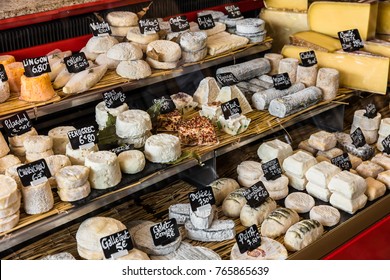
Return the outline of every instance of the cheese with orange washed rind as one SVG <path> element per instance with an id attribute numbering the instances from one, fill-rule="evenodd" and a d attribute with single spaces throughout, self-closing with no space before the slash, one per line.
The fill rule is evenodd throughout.
<path id="1" fill-rule="evenodd" d="M 315 51 L 319 67 L 334 68 L 340 72 L 340 86 L 349 88 L 359 90 L 382 94 L 386 94 L 389 70 L 389 58 L 380 56 L 372 55 L 368 53 L 350 53 L 339 51 L 334 53 L 330 53 L 319 51 Z M 299 58 L 299 53 L 309 51 L 309 48 L 287 45 L 282 48 L 282 54 L 286 57 Z M 371 71 L 368 69 L 375 69 L 375 71 Z"/>
<path id="2" fill-rule="evenodd" d="M 45 101 L 49 100 L 55 96 L 56 94 L 51 83 L 50 77 L 48 73 L 43 74 L 36 77 L 26 77 L 24 74 L 21 78 L 21 90 L 19 99 L 24 101 L 31 102 L 38 102 Z"/>
<path id="3" fill-rule="evenodd" d="M 15 57 L 11 55 L 0 55 L 0 64 L 6 65 L 11 63 L 15 62 Z"/>
<path id="4" fill-rule="evenodd" d="M 4 65 L 8 78 L 8 82 L 10 87 L 10 91 L 13 92 L 19 93 L 21 90 L 21 77 L 24 73 L 24 68 L 22 62 L 15 62 Z"/>

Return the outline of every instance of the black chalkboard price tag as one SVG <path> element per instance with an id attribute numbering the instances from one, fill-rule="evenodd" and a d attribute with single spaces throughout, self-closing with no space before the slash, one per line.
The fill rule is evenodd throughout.
<path id="1" fill-rule="evenodd" d="M 197 17 L 197 21 L 200 30 L 205 30 L 210 29 L 216 26 L 215 25 L 213 18 L 211 14 L 206 14 L 208 15 L 199 16 Z"/>
<path id="2" fill-rule="evenodd" d="M 223 86 L 230 86 L 235 84 L 239 82 L 237 78 L 235 77 L 233 73 L 228 72 L 226 73 L 216 74 L 216 78 L 219 83 Z"/>
<path id="3" fill-rule="evenodd" d="M 51 72 L 49 61 L 47 56 L 40 56 L 42 57 L 30 58 L 29 58 L 22 60 L 23 65 L 25 72 L 25 76 L 30 77 L 36 77 L 42 74 Z"/>
<path id="4" fill-rule="evenodd" d="M 133 245 L 129 231 L 126 228 L 125 230 L 103 237 L 100 240 L 100 244 L 106 259 L 114 259 L 127 255 L 129 251 L 133 249 Z"/>
<path id="5" fill-rule="evenodd" d="M 367 105 L 365 109 L 367 111 L 364 113 L 364 117 L 365 116 L 368 118 L 372 119 L 376 117 L 377 115 L 377 109 L 375 105 L 376 104 L 371 103 L 367 104 Z"/>
<path id="6" fill-rule="evenodd" d="M 306 67 L 310 67 L 317 64 L 317 60 L 315 52 L 312 49 L 311 51 L 303 52 L 299 53 L 300 57 L 302 65 L 302 66 Z"/>
<path id="7" fill-rule="evenodd" d="M 236 235 L 235 237 L 240 253 L 243 254 L 248 251 L 251 251 L 261 246 L 261 237 L 259 233 L 256 225 L 252 225 L 252 226 L 237 234 Z"/>
<path id="8" fill-rule="evenodd" d="M 365 137 L 361 129 L 359 127 L 350 135 L 354 146 L 358 148 L 364 146 L 366 143 Z"/>
<path id="9" fill-rule="evenodd" d="M 226 10 L 228 14 L 228 18 L 237 18 L 242 16 L 242 14 L 239 7 L 238 7 L 234 5 L 228 5 L 230 6 L 225 6 L 225 10 Z"/>
<path id="10" fill-rule="evenodd" d="M 176 110 L 176 107 L 173 101 L 169 95 L 166 95 L 158 99 L 154 99 L 153 102 L 154 104 L 159 103 L 161 104 L 160 111 L 161 114 L 166 114 L 175 110 Z"/>
<path id="11" fill-rule="evenodd" d="M 356 51 L 364 47 L 364 45 L 360 35 L 358 29 L 350 29 L 352 30 L 347 30 L 339 32 L 338 31 L 338 36 L 343 50 L 346 52 L 351 52 Z"/>
<path id="12" fill-rule="evenodd" d="M 390 154 L 390 135 L 389 135 L 383 139 L 381 143 L 382 143 L 384 149 L 383 152 L 387 154 Z"/>
<path id="13" fill-rule="evenodd" d="M 8 81 L 8 77 L 7 75 L 3 64 L 0 64 L 0 80 L 1 82 L 5 82 Z"/>
<path id="14" fill-rule="evenodd" d="M 10 137 L 11 137 L 23 134 L 31 130 L 32 128 L 32 124 L 30 119 L 27 113 L 24 111 L 2 121 L 2 124 L 5 131 L 9 138 Z"/>
<path id="15" fill-rule="evenodd" d="M 126 99 L 126 95 L 123 93 L 123 89 L 120 87 L 118 87 L 106 92 L 103 92 L 102 94 L 105 104 L 106 107 L 109 108 L 116 108 L 120 106 L 124 103 Z"/>
<path id="16" fill-rule="evenodd" d="M 64 58 L 64 62 L 69 73 L 77 73 L 82 71 L 86 69 L 89 65 L 89 63 L 84 53 L 85 52 L 80 52 Z"/>
<path id="17" fill-rule="evenodd" d="M 239 116 L 242 112 L 238 99 L 239 98 L 235 98 L 233 99 L 221 104 L 221 108 L 225 119 L 227 120 Z"/>
<path id="18" fill-rule="evenodd" d="M 199 208 L 206 205 L 214 205 L 215 203 L 215 198 L 211 187 L 205 187 L 195 192 L 193 192 L 188 195 L 192 211 L 195 211 Z"/>
<path id="19" fill-rule="evenodd" d="M 17 168 L 17 173 L 21 181 L 23 186 L 27 187 L 32 185 L 32 186 L 43 183 L 44 182 L 49 178 L 52 176 L 45 160 L 41 159 L 21 166 Z"/>
<path id="20" fill-rule="evenodd" d="M 179 32 L 184 31 L 190 29 L 190 25 L 186 16 L 182 15 L 182 16 L 173 17 L 169 19 L 169 21 L 172 32 Z"/>
<path id="21" fill-rule="evenodd" d="M 279 90 L 283 90 L 288 88 L 292 86 L 288 73 L 282 73 L 280 74 L 272 75 L 272 77 L 273 83 L 275 88 Z"/>
<path id="22" fill-rule="evenodd" d="M 331 159 L 331 163 L 335 165 L 341 169 L 341 170 L 345 170 L 349 171 L 352 167 L 352 164 L 349 158 L 349 157 L 348 153 L 342 153 L 344 154 L 335 157 Z"/>
<path id="23" fill-rule="evenodd" d="M 78 129 L 70 131 L 67 133 L 72 149 L 87 148 L 92 146 L 96 143 L 97 139 L 97 134 L 96 130 L 94 126 L 87 126 L 89 127 L 85 127 Z"/>
<path id="24" fill-rule="evenodd" d="M 134 149 L 134 145 L 132 144 L 127 144 L 111 149 L 110 151 L 116 154 L 117 155 L 118 155 L 123 152 L 127 151 L 132 150 Z"/>
<path id="25" fill-rule="evenodd" d="M 269 194 L 264 185 L 261 181 L 259 181 L 244 192 L 244 195 L 247 200 L 248 205 L 253 208 L 256 208 L 260 206 L 269 196 Z"/>
<path id="26" fill-rule="evenodd" d="M 274 159 L 262 164 L 262 169 L 264 173 L 264 175 L 267 180 L 268 181 L 272 180 L 276 180 L 277 178 L 281 177 L 282 173 L 282 171 L 281 167 L 277 158 Z"/>
<path id="27" fill-rule="evenodd" d="M 158 19 L 154 18 L 148 18 L 146 19 L 140 19 L 138 22 L 141 34 L 151 34 L 156 33 L 160 31 L 160 27 L 159 24 Z"/>
<path id="28" fill-rule="evenodd" d="M 112 34 L 111 28 L 107 22 L 91 22 L 89 26 L 94 36 L 107 36 Z"/>
<path id="29" fill-rule="evenodd" d="M 173 219 L 166 220 L 150 227 L 150 231 L 152 236 L 153 242 L 155 246 L 163 245 L 163 246 L 171 243 L 175 241 L 180 235 L 178 228 L 177 223 L 175 218 L 171 218 Z"/>

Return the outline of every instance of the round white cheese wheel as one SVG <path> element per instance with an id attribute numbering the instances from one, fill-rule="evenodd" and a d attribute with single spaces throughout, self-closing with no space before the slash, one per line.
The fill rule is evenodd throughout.
<path id="1" fill-rule="evenodd" d="M 45 159 L 45 160 L 52 176 L 55 177 L 57 173 L 58 173 L 60 169 L 66 166 L 70 166 L 71 164 L 71 163 L 68 157 L 64 155 L 52 155 L 46 158 Z"/>
<path id="2" fill-rule="evenodd" d="M 264 176 L 260 179 L 263 183 L 268 192 L 274 192 L 286 189 L 288 186 L 289 181 L 288 177 L 282 174 L 280 174 L 282 175 L 278 178 L 274 180 L 267 180 Z"/>
<path id="3" fill-rule="evenodd" d="M 120 60 L 116 60 L 108 57 L 107 54 L 108 53 L 102 53 L 98 55 L 95 61 L 97 65 L 106 65 L 108 69 L 112 70 L 116 69 L 116 68 L 120 62 Z"/>
<path id="4" fill-rule="evenodd" d="M 0 209 L 4 209 L 15 203 L 18 199 L 18 192 L 17 185 L 14 179 L 8 176 L 0 174 Z"/>
<path id="5" fill-rule="evenodd" d="M 48 136 L 52 139 L 53 143 L 53 150 L 54 154 L 58 154 L 65 155 L 67 142 L 68 143 L 69 143 L 69 139 L 67 134 L 69 131 L 76 130 L 76 128 L 72 126 L 60 126 L 52 129 L 48 131 Z"/>
<path id="6" fill-rule="evenodd" d="M 27 214 L 39 214 L 44 213 L 48 211 L 53 208 L 54 204 L 54 199 L 51 187 L 48 181 L 42 183 L 35 186 L 28 186 L 22 188 L 23 202 L 24 209 Z"/>
<path id="7" fill-rule="evenodd" d="M 127 11 L 112 11 L 114 12 L 109 12 L 106 17 L 107 22 L 112 26 L 120 27 L 129 26 L 137 26 L 138 22 L 138 17 L 135 13 Z"/>
<path id="8" fill-rule="evenodd" d="M 237 243 L 235 243 L 232 249 L 230 257 L 231 260 L 284 260 L 288 258 L 288 253 L 285 247 L 281 243 L 270 238 L 265 237 L 261 237 L 261 245 L 257 248 L 251 251 L 248 251 L 244 253 L 240 253 L 240 251 Z"/>
<path id="9" fill-rule="evenodd" d="M 55 177 L 59 188 L 63 189 L 74 188 L 80 187 L 86 183 L 89 177 L 89 173 L 90 169 L 88 167 L 81 165 L 73 165 L 71 166 L 67 166 L 62 168 L 56 173 Z"/>
<path id="10" fill-rule="evenodd" d="M 265 23 L 262 19 L 258 18 L 246 18 L 236 22 L 236 31 L 240 33 L 257 33 L 263 31 L 265 26 Z"/>
<path id="11" fill-rule="evenodd" d="M 10 149 L 7 143 L 4 138 L 3 134 L 0 131 L 0 158 L 6 155 L 10 152 Z"/>
<path id="12" fill-rule="evenodd" d="M 145 165 L 145 158 L 144 154 L 140 151 L 136 150 L 128 150 L 130 151 L 125 151 L 121 153 L 118 155 L 118 159 L 120 166 L 122 172 L 126 174 L 135 174 L 140 172 L 144 169 Z"/>
<path id="13" fill-rule="evenodd" d="M 13 228 L 18 224 L 20 215 L 18 210 L 16 213 L 6 217 L 0 219 L 0 232 L 4 232 L 9 230 Z"/>
<path id="14" fill-rule="evenodd" d="M 187 32 L 183 33 L 180 37 L 180 45 L 183 50 L 183 51 L 190 52 L 194 52 L 203 49 L 206 45 L 207 36 L 206 32 L 202 31 L 198 31 L 200 32 Z"/>
<path id="15" fill-rule="evenodd" d="M 314 198 L 311 196 L 305 193 L 298 192 L 294 192 L 294 193 L 289 194 L 286 198 L 284 202 L 286 208 L 289 208 L 294 210 L 298 213 L 304 213 L 308 212 L 314 207 L 315 203 Z"/>
<path id="16" fill-rule="evenodd" d="M 249 161 L 244 161 L 240 163 L 237 167 L 237 174 L 242 178 L 246 178 L 250 180 L 258 180 L 259 182 L 260 178 L 264 175 L 262 168 L 262 164 L 259 162 L 248 160 Z"/>
<path id="17" fill-rule="evenodd" d="M 144 149 L 145 156 L 148 160 L 154 163 L 165 163 L 173 161 L 179 158 L 181 154 L 181 149 L 180 142 L 179 138 L 173 135 L 167 134 L 156 134 L 148 138 L 145 143 L 145 151 Z"/>
<path id="18" fill-rule="evenodd" d="M 137 80 L 145 78 L 151 75 L 152 74 L 151 69 L 149 64 L 143 60 L 135 60 L 131 61 L 121 61 L 118 65 L 116 69 L 116 73 L 122 77 L 134 80 Z"/>
<path id="19" fill-rule="evenodd" d="M 318 206 L 314 206 L 310 211 L 310 219 L 312 219 L 316 220 L 322 224 L 323 226 L 327 226 L 330 227 L 335 225 L 339 223 L 340 219 L 340 214 L 339 210 L 334 207 L 327 205 L 320 205 Z"/>
<path id="20" fill-rule="evenodd" d="M 85 166 L 90 168 L 89 179 L 92 188 L 97 189 L 105 189 L 113 187 L 118 184 L 121 180 L 122 176 L 118 160 L 116 154 L 112 152 L 108 151 L 99 151 L 88 155 L 85 159 Z"/>
<path id="21" fill-rule="evenodd" d="M 269 191 L 268 190 L 269 196 L 275 200 L 279 200 L 283 199 L 289 194 L 289 190 L 288 186 L 279 190 L 273 191 Z"/>
<path id="22" fill-rule="evenodd" d="M 14 179 L 17 185 L 17 188 L 21 188 L 22 186 L 22 184 L 19 176 L 17 172 L 17 168 L 25 164 L 19 163 L 19 164 L 13 165 L 9 167 L 5 170 L 5 175 L 10 177 Z"/>
<path id="23" fill-rule="evenodd" d="M 10 149 L 10 150 L 12 154 L 18 157 L 19 157 L 20 160 L 23 161 L 25 160 L 25 152 L 26 154 L 24 147 L 22 146 L 15 147 L 11 145 L 10 146 L 9 145 Z M 21 159 L 24 158 L 24 160 Z"/>
<path id="24" fill-rule="evenodd" d="M 143 55 L 142 49 L 136 45 L 133 44 L 128 42 L 123 42 L 115 45 L 110 48 L 107 52 L 107 56 L 108 58 L 121 61 L 126 60 L 126 61 L 131 60 L 138 60 L 142 59 Z"/>
<path id="25" fill-rule="evenodd" d="M 178 61 L 181 57 L 181 50 L 180 45 L 174 42 L 166 40 L 157 40 L 148 44 L 147 48 L 146 53 L 147 56 L 153 58 L 153 57 L 150 52 L 157 53 L 159 58 L 160 63 L 161 62 L 174 62 Z"/>
<path id="26" fill-rule="evenodd" d="M 132 41 L 131 43 L 139 47 L 144 52 L 142 53 L 146 53 L 147 45 L 149 44 L 143 44 L 136 42 Z"/>
<path id="27" fill-rule="evenodd" d="M 1 219 L 5 218 L 14 214 L 20 210 L 21 202 L 21 195 L 19 191 L 17 193 L 18 197 L 15 202 L 11 204 L 7 207 L 2 209 L 0 209 L 0 219 Z"/>
<path id="28" fill-rule="evenodd" d="M 105 53 L 114 45 L 119 43 L 117 39 L 111 36 L 92 36 L 88 41 L 86 45 L 86 50 L 89 52 L 97 54 Z"/>
<path id="29" fill-rule="evenodd" d="M 38 153 L 32 152 L 26 152 L 25 158 L 26 156 L 26 162 L 32 162 L 40 159 L 44 159 L 52 155 L 54 155 L 54 153 L 52 149 L 41 152 L 36 152 Z"/>
<path id="30" fill-rule="evenodd" d="M 72 148 L 70 143 L 69 142 L 66 146 L 66 155 L 70 160 L 73 166 L 74 165 L 84 165 L 85 159 L 86 156 L 94 152 L 98 151 L 98 147 L 96 144 L 86 149 L 85 148 L 81 149 L 75 149 L 75 150 Z"/>
<path id="31" fill-rule="evenodd" d="M 86 183 L 83 185 L 79 187 L 71 188 L 58 188 L 57 192 L 59 196 L 62 201 L 70 201 L 68 202 L 76 201 L 82 199 L 86 197 L 90 194 L 91 191 L 90 184 L 87 180 Z"/>
<path id="32" fill-rule="evenodd" d="M 174 69 L 178 66 L 178 62 L 180 61 L 170 62 L 161 62 L 153 59 L 147 56 L 146 61 L 150 66 L 151 67 L 155 69 L 166 70 L 170 69 Z"/>
<path id="33" fill-rule="evenodd" d="M 121 113 L 127 110 L 128 110 L 128 105 L 125 103 L 115 108 L 107 108 L 104 101 L 101 102 L 96 105 L 95 110 L 95 120 L 99 127 L 99 130 L 104 130 L 102 129 L 106 128 L 109 115 L 109 114 L 115 117 L 116 117 Z"/>
<path id="34" fill-rule="evenodd" d="M 225 15 L 219 18 L 219 22 L 220 22 L 224 23 L 227 27 L 228 28 L 234 28 L 234 30 L 236 30 L 236 26 L 237 22 L 245 18 L 243 16 L 236 18 L 229 18 L 228 15 Z"/>
<path id="35" fill-rule="evenodd" d="M 31 128 L 29 131 L 20 135 L 13 136 L 8 138 L 9 145 L 16 147 L 23 147 L 23 143 L 26 138 L 33 135 L 38 135 L 37 130 L 36 132 L 35 128 Z"/>
<path id="36" fill-rule="evenodd" d="M 51 137 L 44 135 L 33 135 L 35 136 L 30 136 L 25 139 L 23 143 L 24 149 L 25 147 L 26 152 L 31 152 L 35 153 L 44 152 L 53 148 L 53 141 Z"/>
<path id="37" fill-rule="evenodd" d="M 204 48 L 197 51 L 192 52 L 182 51 L 182 59 L 183 61 L 188 63 L 195 62 L 199 61 L 206 57 L 207 55 L 208 50 L 207 47 L 204 47 Z"/>
<path id="38" fill-rule="evenodd" d="M 10 167 L 21 163 L 20 159 L 17 157 L 11 154 L 5 156 L 1 158 L 0 159 L 0 174 L 4 174 L 7 168 L 8 169 Z"/>
<path id="39" fill-rule="evenodd" d="M 211 15 L 214 21 L 218 21 L 219 19 L 225 15 L 224 13 L 220 11 L 208 10 L 203 10 L 197 13 L 197 15 L 198 17 L 206 15 Z"/>
<path id="40" fill-rule="evenodd" d="M 144 34 L 141 33 L 139 27 L 138 26 L 134 27 L 130 27 L 126 36 L 127 40 L 131 42 L 134 42 L 142 44 L 149 44 L 149 43 L 159 39 L 159 37 L 158 33 Z"/>
<path id="41" fill-rule="evenodd" d="M 99 260 L 104 258 L 103 248 L 101 248 L 100 239 L 109 235 L 125 230 L 126 226 L 121 222 L 115 219 L 107 217 L 93 217 L 85 220 L 81 223 L 76 233 L 77 249 L 79 254 L 82 258 L 89 259 Z"/>
<path id="42" fill-rule="evenodd" d="M 121 113 L 117 116 L 116 121 L 116 133 L 119 137 L 123 138 L 127 138 L 131 137 L 134 138 L 143 136 L 148 131 L 152 129 L 152 125 L 150 115 L 146 112 L 141 110 L 135 109 L 131 109 L 133 110 L 128 110 Z"/>

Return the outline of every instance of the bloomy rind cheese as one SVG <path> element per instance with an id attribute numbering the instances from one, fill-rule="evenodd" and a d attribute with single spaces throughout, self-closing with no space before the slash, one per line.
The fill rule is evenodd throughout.
<path id="1" fill-rule="evenodd" d="M 181 242 L 181 243 L 177 250 L 167 255 L 161 256 L 156 256 L 152 255 L 151 258 L 153 260 L 221 260 L 221 258 L 217 253 L 210 249 L 202 246 L 194 246 L 189 243 L 185 242 Z"/>
<path id="2" fill-rule="evenodd" d="M 264 58 L 257 58 L 252 60 L 245 62 L 233 65 L 222 67 L 217 69 L 216 74 L 231 73 L 236 77 L 238 81 L 241 81 L 251 79 L 261 75 L 269 73 L 271 69 L 271 66 L 269 60 Z"/>
<path id="3" fill-rule="evenodd" d="M 287 231 L 284 237 L 284 244 L 289 251 L 297 251 L 307 246 L 319 238 L 323 233 L 323 227 L 318 221 L 310 219 L 305 219 L 291 226 Z"/>
<path id="4" fill-rule="evenodd" d="M 86 197 L 90 194 L 91 190 L 90 183 L 87 181 L 85 184 L 79 187 L 75 188 L 58 188 L 57 192 L 59 196 L 62 201 L 67 201 L 71 202 L 76 201 L 82 199 Z"/>
<path id="5" fill-rule="evenodd" d="M 101 65 L 84 70 L 73 75 L 63 88 L 62 90 L 64 94 L 69 94 L 85 92 L 98 83 L 105 74 L 108 69 L 107 65 Z"/>
<path id="6" fill-rule="evenodd" d="M 7 143 L 4 138 L 3 134 L 0 131 L 0 158 L 5 156 L 6 155 L 10 152 L 10 149 Z"/>
<path id="7" fill-rule="evenodd" d="M 340 194 L 335 192 L 334 194 L 333 192 L 330 198 L 330 204 L 333 206 L 350 214 L 355 214 L 356 212 L 357 211 L 365 206 L 367 201 L 367 196 L 364 194 L 362 194 L 353 199 L 349 199 L 344 196 Z"/>
<path id="8" fill-rule="evenodd" d="M 329 150 L 335 147 L 337 143 L 337 139 L 335 135 L 329 132 L 321 130 L 315 133 L 314 133 L 310 136 L 308 141 L 310 145 L 314 148 L 318 150 L 323 151 Z"/>
<path id="9" fill-rule="evenodd" d="M 280 243 L 270 238 L 265 237 L 261 237 L 261 245 L 257 248 L 252 251 L 248 251 L 242 254 L 240 252 L 237 241 L 233 246 L 230 256 L 230 260 L 282 260 L 287 259 L 288 253 L 285 247 Z"/>
<path id="10" fill-rule="evenodd" d="M 19 211 L 17 212 L 4 218 L 0 219 L 0 232 L 5 232 L 13 228 L 17 225 L 19 221 L 20 215 Z"/>
<path id="11" fill-rule="evenodd" d="M 87 167 L 83 165 L 73 165 L 71 166 L 67 166 L 60 169 L 55 175 L 56 180 L 59 188 L 67 189 L 72 188 L 76 188 L 81 186 L 85 184 L 88 179 L 90 169 Z"/>
<path id="12" fill-rule="evenodd" d="M 215 180 L 208 185 L 209 186 L 211 187 L 216 201 L 216 205 L 219 206 L 227 196 L 230 193 L 235 190 L 240 188 L 240 186 L 237 182 L 237 181 L 231 178 L 220 178 Z"/>
<path id="13" fill-rule="evenodd" d="M 229 240 L 235 238 L 235 226 L 234 221 L 230 220 L 214 220 L 210 228 L 206 229 L 196 229 L 189 220 L 185 224 L 185 228 L 187 231 L 187 236 L 189 239 L 206 242 L 221 241 Z"/>
<path id="14" fill-rule="evenodd" d="M 287 73 L 291 82 L 292 83 L 296 83 L 297 69 L 297 68 L 299 64 L 299 60 L 296 58 L 284 58 L 280 60 L 279 65 L 278 72 L 279 74 L 286 73 Z"/>
<path id="15" fill-rule="evenodd" d="M 122 172 L 126 174 L 135 174 L 141 172 L 144 168 L 146 163 L 144 154 L 141 151 L 137 150 L 128 150 L 130 151 L 125 151 L 121 153 L 118 155 L 118 159 L 120 166 Z"/>
<path id="16" fill-rule="evenodd" d="M 314 198 L 309 195 L 305 193 L 299 192 L 294 192 L 289 194 L 286 198 L 284 202 L 286 208 L 289 208 L 294 210 L 298 213 L 306 213 L 310 211 L 312 207 L 314 207 L 315 203 Z"/>
<path id="17" fill-rule="evenodd" d="M 75 150 L 72 148 L 70 143 L 69 142 L 66 146 L 66 150 L 65 154 L 70 160 L 73 166 L 74 165 L 84 165 L 85 159 L 85 157 L 91 153 L 98 151 L 98 147 L 96 144 L 91 147 L 87 149 L 83 148 L 84 149 L 75 149 Z"/>
<path id="18" fill-rule="evenodd" d="M 145 145 L 144 152 L 146 159 L 152 162 L 157 163 L 165 163 L 173 161 L 179 158 L 181 154 L 181 149 L 180 142 L 179 138 L 173 135 L 161 133 L 161 134 L 152 135 L 146 140 Z"/>
<path id="19" fill-rule="evenodd" d="M 259 207 L 255 208 L 253 208 L 247 204 L 242 207 L 240 214 L 240 221 L 242 225 L 248 227 L 254 224 L 258 225 L 262 225 L 261 224 L 264 220 L 272 211 L 276 209 L 277 205 L 275 201 L 275 200 L 270 197 L 268 197 Z"/>
<path id="20" fill-rule="evenodd" d="M 30 136 L 25 139 L 23 143 L 26 152 L 33 152 L 35 153 L 44 152 L 50 149 L 52 149 L 53 145 L 53 140 L 51 137 L 44 135 L 38 135 L 34 136 Z"/>
<path id="21" fill-rule="evenodd" d="M 68 132 L 74 130 L 76 130 L 76 128 L 72 126 L 60 126 L 52 129 L 48 131 L 48 136 L 52 139 L 53 143 L 53 147 L 52 147 L 54 154 L 58 154 L 65 155 L 67 142 L 68 143 L 69 143 L 69 139 L 67 133 Z"/>
<path id="22" fill-rule="evenodd" d="M 261 225 L 261 235 L 271 238 L 276 238 L 284 234 L 288 229 L 291 226 L 299 221 L 299 215 L 295 210 L 287 208 L 280 207 L 272 211 L 265 219 Z"/>
<path id="23" fill-rule="evenodd" d="M 186 223 L 189 219 L 190 208 L 191 208 L 190 204 L 188 203 L 179 203 L 181 204 L 176 204 L 169 206 L 169 219 L 175 218 L 177 223 L 177 224 L 181 225 Z"/>
<path id="24" fill-rule="evenodd" d="M 363 178 L 348 171 L 343 171 L 333 176 L 328 185 L 329 190 L 333 193 L 337 192 L 338 193 L 348 199 L 353 199 L 359 196 L 365 192 L 367 186 L 365 181 Z"/>
<path id="25" fill-rule="evenodd" d="M 327 205 L 319 205 L 313 207 L 310 212 L 310 219 L 316 220 L 319 222 L 324 226 L 330 227 L 335 225 L 339 223 L 340 219 L 340 212 L 335 208 L 331 206 Z"/>
<path id="26" fill-rule="evenodd" d="M 239 188 L 229 193 L 227 197 L 223 200 L 222 207 L 222 211 L 226 217 L 237 218 L 240 216 L 240 212 L 242 208 L 246 203 L 247 201 L 244 195 L 245 188 Z"/>

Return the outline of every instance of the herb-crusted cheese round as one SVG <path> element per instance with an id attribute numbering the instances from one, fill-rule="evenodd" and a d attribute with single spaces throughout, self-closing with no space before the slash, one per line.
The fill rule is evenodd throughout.
<path id="1" fill-rule="evenodd" d="M 173 135 L 167 134 L 159 134 L 153 135 L 146 140 L 145 145 L 145 157 L 150 161 L 156 163 L 165 163 L 173 161 L 179 158 L 181 154 L 181 149 L 180 142 L 179 138 Z"/>
<path id="2" fill-rule="evenodd" d="M 318 221 L 310 219 L 306 219 L 299 222 L 291 226 L 287 231 L 284 237 L 284 244 L 289 251 L 297 251 L 307 246 L 316 240 L 322 235 L 323 231 L 323 226 Z"/>

